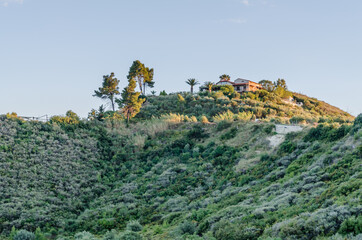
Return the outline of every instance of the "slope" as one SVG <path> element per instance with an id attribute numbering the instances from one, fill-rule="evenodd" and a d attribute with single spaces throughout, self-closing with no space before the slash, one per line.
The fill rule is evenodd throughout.
<path id="1" fill-rule="evenodd" d="M 304 131 L 287 134 L 284 142 L 279 146 L 273 148 L 267 138 L 275 135 L 275 125 L 271 123 L 221 121 L 217 124 L 185 123 L 180 115 L 171 114 L 160 119 L 155 118 L 137 123 L 127 128 L 119 121 L 89 121 L 76 124 L 64 124 L 29 122 L 2 117 L 0 123 L 0 162 L 1 166 L 0 225 L 4 236 L 8 236 L 11 227 L 33 231 L 39 226 L 51 238 L 63 236 L 74 236 L 76 232 L 87 231 L 100 236 L 112 229 L 118 230 L 112 237 L 121 238 L 130 232 L 123 232 L 130 221 L 137 220 L 144 226 L 141 233 L 133 233 L 148 239 L 252 239 L 274 237 L 285 239 L 310 239 L 337 234 L 359 234 L 361 230 L 360 205 L 362 116 L 357 117 L 353 125 L 337 127 L 330 124 L 322 124 L 315 128 L 307 127 Z"/>

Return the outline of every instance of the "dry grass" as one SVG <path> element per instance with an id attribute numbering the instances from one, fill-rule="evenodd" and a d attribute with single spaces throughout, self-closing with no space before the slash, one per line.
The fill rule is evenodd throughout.
<path id="1" fill-rule="evenodd" d="M 139 128 L 147 135 L 153 137 L 158 133 L 162 132 L 168 129 L 170 125 L 170 122 L 162 120 L 163 119 L 153 118 L 149 121 L 147 121 L 141 124 L 139 124 Z"/>
<path id="2" fill-rule="evenodd" d="M 203 115 L 201 118 L 201 122 L 204 124 L 206 124 L 210 123 L 206 116 Z"/>
<path id="3" fill-rule="evenodd" d="M 168 122 L 173 123 L 179 123 L 184 122 L 185 118 L 185 116 L 180 114 L 168 113 L 170 114 L 165 114 L 161 116 L 161 120 L 162 119 Z"/>
<path id="4" fill-rule="evenodd" d="M 147 138 L 147 136 L 145 135 L 140 135 L 138 134 L 134 136 L 133 139 L 134 145 L 140 149 L 142 149 L 144 146 L 145 142 Z"/>
<path id="5" fill-rule="evenodd" d="M 234 121 L 234 113 L 233 113 L 229 110 L 223 113 L 221 113 L 213 117 L 213 121 L 215 122 L 228 121 Z"/>

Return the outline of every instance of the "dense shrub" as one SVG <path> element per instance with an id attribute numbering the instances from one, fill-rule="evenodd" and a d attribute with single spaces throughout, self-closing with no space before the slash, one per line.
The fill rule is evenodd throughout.
<path id="1" fill-rule="evenodd" d="M 130 221 L 127 225 L 126 229 L 130 231 L 139 232 L 142 230 L 142 225 L 137 221 Z"/>
<path id="2" fill-rule="evenodd" d="M 278 153 L 282 154 L 291 153 L 296 149 L 296 147 L 295 143 L 291 142 L 287 140 L 288 141 L 285 141 L 281 144 L 279 148 Z"/>
<path id="3" fill-rule="evenodd" d="M 312 128 L 304 138 L 305 141 L 325 140 L 334 141 L 335 141 L 342 138 L 349 132 L 350 128 L 344 125 L 338 128 L 334 129 L 330 126 L 317 125 L 319 126 L 315 128 Z"/>
<path id="4" fill-rule="evenodd" d="M 223 239 L 234 240 L 256 240 L 261 234 L 262 233 L 261 229 L 259 229 L 255 227 L 251 227 L 240 224 L 233 224 L 228 221 L 224 220 L 222 220 L 216 224 L 213 230 L 215 238 L 219 240 L 225 240 Z"/>
<path id="5" fill-rule="evenodd" d="M 200 125 L 194 125 L 192 129 L 188 132 L 187 137 L 191 139 L 195 139 L 199 140 L 203 138 L 206 138 L 208 135 Z"/>
<path id="6" fill-rule="evenodd" d="M 65 116 L 54 116 L 50 118 L 50 123 L 68 124 L 78 124 L 80 120 L 80 119 L 77 114 L 70 110 L 68 111 L 67 111 Z"/>
<path id="7" fill-rule="evenodd" d="M 126 231 L 120 234 L 120 240 L 141 240 L 143 239 L 141 235 L 139 233 L 131 231 Z"/>
<path id="8" fill-rule="evenodd" d="M 179 228 L 181 235 L 188 234 L 192 235 L 193 234 L 195 233 L 196 229 L 196 228 L 195 224 L 189 221 L 186 221 L 182 223 L 179 226 Z"/>
<path id="9" fill-rule="evenodd" d="M 221 135 L 220 139 L 222 140 L 226 140 L 231 139 L 235 137 L 238 131 L 239 130 L 235 127 L 232 128 L 227 132 L 225 134 Z"/>
<path id="10" fill-rule="evenodd" d="M 148 96 L 147 99 L 148 104 L 142 108 L 140 113 L 137 116 L 138 119 L 150 119 L 153 117 L 159 117 L 165 114 L 174 113 L 183 114 L 199 118 L 203 115 L 216 122 L 225 120 L 230 121 L 238 120 L 247 121 L 257 118 L 266 119 L 271 119 L 277 116 L 284 117 L 288 119 L 277 119 L 284 123 L 289 122 L 289 119 L 293 117 L 292 123 L 313 122 L 312 119 L 324 118 L 331 122 L 348 123 L 352 121 L 353 117 L 339 109 L 319 101 L 300 94 L 292 93 L 294 100 L 305 105 L 303 108 L 296 108 L 282 101 L 283 98 L 292 94 L 288 91 L 280 94 L 273 92 L 267 92 L 263 90 L 254 93 L 250 92 L 241 95 L 233 93 L 226 93 L 226 97 L 222 91 L 213 91 L 211 97 L 205 92 L 195 96 L 183 93 L 181 94 L 185 101 L 180 104 L 179 93 L 170 94 L 166 96 Z"/>
<path id="11" fill-rule="evenodd" d="M 35 240 L 35 235 L 33 233 L 26 230 L 19 230 L 15 235 L 13 239 L 14 240 Z"/>
<path id="12" fill-rule="evenodd" d="M 361 215 L 357 217 L 353 216 L 345 220 L 342 224 L 338 232 L 344 235 L 352 233 L 352 234 L 356 235 L 362 233 L 362 217 Z"/>
<path id="13" fill-rule="evenodd" d="M 80 232 L 76 234 L 75 233 L 74 239 L 77 240 L 97 240 L 97 239 L 92 233 L 85 231 L 81 232 Z"/>
<path id="14" fill-rule="evenodd" d="M 77 124 L 56 124 L 28 122 L 3 117 L 0 122 L 0 231 L 6 235 L 14 225 L 26 229 L 35 229 L 39 225 L 48 239 L 65 239 L 77 232 L 76 239 L 106 239 L 110 240 L 127 239 L 169 239 L 266 239 L 270 238 L 297 239 L 313 239 L 337 234 L 358 234 L 360 223 L 359 213 L 361 137 L 360 130 L 353 132 L 346 127 L 341 129 L 323 126 L 318 131 L 325 133 L 324 137 L 312 135 L 300 141 L 307 132 L 286 135 L 286 141 L 280 145 L 279 151 L 268 145 L 266 138 L 272 131 L 274 125 L 267 123 L 232 123 L 238 126 L 237 132 L 232 125 L 218 129 L 215 125 L 185 122 L 186 116 L 178 114 L 169 114 L 167 118 L 157 119 L 131 124 L 129 128 L 113 125 L 106 121 L 81 121 Z M 184 96 L 185 104 L 201 105 L 195 96 Z M 218 100 L 228 103 L 234 118 L 238 111 L 230 100 Z M 231 141 L 220 141 L 224 133 L 229 134 L 225 139 L 235 136 Z M 121 235 L 109 229 L 126 229 Z M 132 221 L 136 218 L 145 228 Z M 161 98 L 167 99 L 174 97 L 169 95 Z M 257 108 L 260 102 L 254 102 Z"/>
<path id="15" fill-rule="evenodd" d="M 230 127 L 231 127 L 232 123 L 228 121 L 220 121 L 217 125 L 217 131 L 221 131 Z"/>
<path id="16" fill-rule="evenodd" d="M 272 133 L 272 132 L 275 127 L 275 125 L 271 124 L 269 124 L 265 126 L 263 130 L 264 130 L 264 132 L 268 134 Z"/>

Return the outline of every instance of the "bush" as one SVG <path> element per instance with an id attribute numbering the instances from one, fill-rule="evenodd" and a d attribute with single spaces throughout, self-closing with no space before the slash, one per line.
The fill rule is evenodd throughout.
<path id="1" fill-rule="evenodd" d="M 127 231 L 123 232 L 120 236 L 120 240 L 142 240 L 142 237 L 139 233 L 131 231 Z"/>
<path id="2" fill-rule="evenodd" d="M 17 120 L 24 121 L 22 118 L 17 115 L 17 113 L 13 112 L 11 113 L 7 113 L 6 116 L 7 119 Z"/>
<path id="3" fill-rule="evenodd" d="M 351 128 L 344 125 L 341 126 L 341 127 L 334 129 L 330 126 L 317 125 L 319 126 L 315 128 L 312 128 L 304 138 L 304 141 L 308 141 L 323 140 L 335 141 L 342 138 L 346 135 L 347 135 L 350 129 Z"/>
<path id="4" fill-rule="evenodd" d="M 220 139 L 222 140 L 226 140 L 234 138 L 236 136 L 238 129 L 235 127 L 232 128 L 227 132 L 225 134 L 221 135 Z"/>
<path id="5" fill-rule="evenodd" d="M 272 133 L 272 132 L 275 127 L 275 125 L 273 124 L 269 124 L 265 126 L 263 130 L 266 134 L 268 134 Z"/>
<path id="6" fill-rule="evenodd" d="M 38 227 L 35 232 L 35 240 L 46 240 L 46 238 L 39 227 Z"/>
<path id="7" fill-rule="evenodd" d="M 232 124 L 231 122 L 223 120 L 224 121 L 220 121 L 217 125 L 217 131 L 221 131 L 230 127 Z"/>
<path id="8" fill-rule="evenodd" d="M 96 240 L 96 238 L 92 233 L 85 231 L 81 232 L 80 232 L 76 234 L 75 233 L 74 239 L 79 240 Z"/>
<path id="9" fill-rule="evenodd" d="M 19 230 L 15 235 L 13 239 L 14 240 L 35 240 L 35 235 L 33 233 L 26 230 Z"/>
<path id="10" fill-rule="evenodd" d="M 184 222 L 179 225 L 179 229 L 182 235 L 186 234 L 190 234 L 191 235 L 195 233 L 196 229 L 196 228 L 195 224 L 189 221 L 186 221 Z"/>
<path id="11" fill-rule="evenodd" d="M 191 139 L 199 139 L 197 140 L 204 138 L 208 136 L 209 135 L 205 133 L 203 128 L 199 125 L 196 125 L 188 132 L 187 137 Z"/>
<path id="12" fill-rule="evenodd" d="M 348 133 L 350 128 L 344 125 L 342 125 L 342 126 L 336 129 L 333 129 L 328 135 L 328 140 L 333 141 L 335 141 L 342 138 Z"/>
<path id="13" fill-rule="evenodd" d="M 289 119 L 290 123 L 294 124 L 298 124 L 306 122 L 305 121 L 305 119 L 303 117 L 299 116 L 296 116 L 292 117 L 290 120 Z"/>
<path id="14" fill-rule="evenodd" d="M 214 235 L 216 239 L 221 240 L 227 239 L 228 240 L 256 240 L 261 235 L 262 231 L 261 229 L 255 227 L 251 227 L 240 224 L 235 224 L 228 222 L 230 221 L 223 220 L 221 221 L 215 225 L 214 231 Z"/>
<path id="15" fill-rule="evenodd" d="M 231 122 L 234 121 L 234 113 L 229 110 L 223 113 L 221 113 L 213 117 L 213 121 L 216 122 L 227 121 Z"/>
<path id="16" fill-rule="evenodd" d="M 143 231 L 142 230 L 142 225 L 137 221 L 130 221 L 127 225 L 126 229 L 130 231 L 137 232 Z"/>
<path id="17" fill-rule="evenodd" d="M 110 230 L 112 231 L 108 231 L 103 237 L 102 240 L 118 240 L 119 238 L 119 237 L 116 231 L 114 230 Z"/>
<path id="18" fill-rule="evenodd" d="M 164 90 L 162 91 L 161 91 L 159 95 L 162 96 L 167 96 L 167 94 L 165 90 Z"/>
<path id="19" fill-rule="evenodd" d="M 67 111 L 65 116 L 54 116 L 50 118 L 50 122 L 52 123 L 67 124 L 78 124 L 80 120 L 80 119 L 77 114 L 70 110 L 68 111 Z"/>
<path id="20" fill-rule="evenodd" d="M 206 116 L 203 115 L 201 118 L 201 122 L 204 124 L 210 123 Z"/>
<path id="21" fill-rule="evenodd" d="M 352 216 L 344 221 L 341 226 L 339 230 L 339 233 L 343 234 L 343 235 L 352 233 L 353 234 L 358 235 L 356 234 L 362 233 L 362 216 L 358 216 L 357 218 L 354 216 Z"/>
<path id="22" fill-rule="evenodd" d="M 287 140 L 285 141 L 281 144 L 279 149 L 278 152 L 279 154 L 292 153 L 296 148 L 296 144 Z"/>

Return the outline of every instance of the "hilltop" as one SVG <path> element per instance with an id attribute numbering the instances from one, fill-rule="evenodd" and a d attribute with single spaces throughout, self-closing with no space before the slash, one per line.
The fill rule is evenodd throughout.
<path id="1" fill-rule="evenodd" d="M 204 93 L 194 96 L 187 94 L 174 94 L 163 96 L 149 96 L 146 103 L 129 127 L 109 112 L 94 114 L 102 120 L 95 119 L 87 121 L 81 120 L 74 114 L 67 114 L 66 121 L 59 116 L 46 123 L 32 121 L 26 122 L 13 115 L 0 117 L 0 190 L 0 230 L 3 238 L 12 238 L 17 230 L 22 229 L 33 232 L 39 227 L 36 235 L 44 238 L 109 239 L 313 239 L 331 236 L 336 240 L 348 235 L 350 239 L 358 239 L 361 235 L 361 196 L 362 115 L 353 120 L 352 116 L 323 102 L 293 92 L 293 101 L 286 102 L 271 93 L 263 96 L 257 92 L 235 99 L 215 94 L 210 96 Z M 277 123 L 304 123 L 301 128 L 283 135 L 280 142 L 272 144 L 271 139 L 280 135 Z M 296 102 L 303 102 L 303 106 L 297 106 Z"/>
<path id="2" fill-rule="evenodd" d="M 308 97 L 298 93 L 291 92 L 291 96 L 285 99 L 279 96 L 276 93 L 263 90 L 255 92 L 248 92 L 236 97 L 232 95 L 229 96 L 220 92 L 202 92 L 197 95 L 191 95 L 188 93 L 178 93 L 161 96 L 148 96 L 146 104 L 137 116 L 140 119 L 149 119 L 154 116 L 159 117 L 164 114 L 175 113 L 186 115 L 190 117 L 194 116 L 198 118 L 205 116 L 211 121 L 216 117 L 221 115 L 229 111 L 237 115 L 243 114 L 244 116 L 239 116 L 245 120 L 253 120 L 258 119 L 266 122 L 270 122 L 288 124 L 292 123 L 297 124 L 311 124 L 325 122 L 334 123 L 351 123 L 355 117 L 342 110 L 317 99 Z"/>

